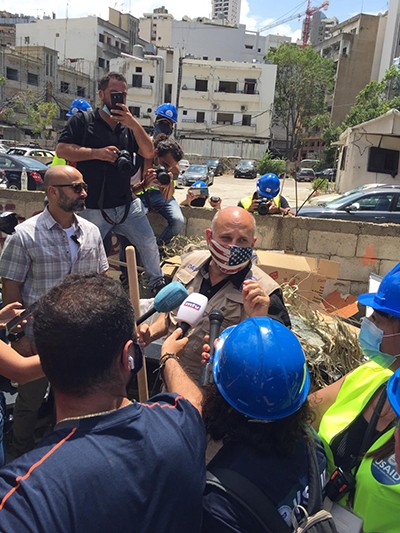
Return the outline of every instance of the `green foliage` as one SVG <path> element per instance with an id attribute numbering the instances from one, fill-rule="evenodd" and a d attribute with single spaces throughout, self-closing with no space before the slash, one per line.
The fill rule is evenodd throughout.
<path id="1" fill-rule="evenodd" d="M 263 157 L 259 160 L 258 165 L 258 169 L 260 174 L 273 173 L 279 176 L 279 174 L 285 172 L 286 166 L 286 160 L 277 158 L 272 158 L 270 154 L 265 153 Z"/>
<path id="2" fill-rule="evenodd" d="M 373 80 L 360 91 L 356 98 L 356 102 L 351 108 L 349 113 L 341 126 L 342 130 L 381 116 L 393 108 L 400 109 L 400 67 L 392 65 L 387 71 L 381 82 Z"/>
<path id="3" fill-rule="evenodd" d="M 312 181 L 311 186 L 313 190 L 317 190 L 321 192 L 326 193 L 330 190 L 330 184 L 328 179 L 322 178 L 317 178 Z"/>
<path id="4" fill-rule="evenodd" d="M 286 131 L 286 139 L 291 159 L 299 148 L 309 128 L 313 127 L 313 119 L 318 115 L 323 115 L 326 108 L 325 98 L 327 93 L 332 92 L 334 86 L 335 64 L 330 60 L 322 57 L 310 47 L 302 48 L 289 44 L 283 44 L 276 50 L 270 51 L 267 58 L 277 65 L 277 74 L 274 103 L 273 123 L 282 125 Z"/>
<path id="5" fill-rule="evenodd" d="M 56 104 L 53 102 L 42 102 L 27 107 L 27 113 L 28 123 L 32 125 L 34 133 L 39 134 L 50 126 L 52 125 L 52 121 L 55 117 L 58 109 Z"/>

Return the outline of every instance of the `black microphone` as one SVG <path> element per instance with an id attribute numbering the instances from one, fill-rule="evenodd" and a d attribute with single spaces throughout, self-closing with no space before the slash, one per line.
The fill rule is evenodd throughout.
<path id="1" fill-rule="evenodd" d="M 212 371 L 214 351 L 214 342 L 219 336 L 222 324 L 224 317 L 223 313 L 217 309 L 213 309 L 209 315 L 210 329 L 210 337 L 209 342 L 210 350 L 209 354 L 210 356 L 207 362 L 202 366 L 199 379 L 199 386 L 205 386 L 210 384 L 213 382 L 212 375 Z"/>
<path id="2" fill-rule="evenodd" d="M 77 237 L 74 233 L 72 236 L 71 234 L 71 238 L 75 243 L 79 245 L 79 242 Z"/>

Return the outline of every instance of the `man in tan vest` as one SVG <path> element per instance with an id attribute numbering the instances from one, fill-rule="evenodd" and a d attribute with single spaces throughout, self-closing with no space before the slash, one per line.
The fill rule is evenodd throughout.
<path id="1" fill-rule="evenodd" d="M 282 293 L 279 286 L 273 279 L 252 263 L 253 250 L 256 241 L 254 217 L 241 207 L 227 207 L 217 212 L 210 227 L 205 231 L 209 251 L 195 251 L 183 256 L 181 266 L 174 278 L 184 284 L 189 293 L 198 292 L 207 296 L 208 302 L 204 315 L 197 326 L 188 332 L 190 340 L 180 358 L 181 364 L 191 378 L 197 381 L 201 366 L 201 356 L 205 335 L 209 333 L 209 313 L 214 309 L 220 309 L 224 316 L 222 329 L 235 325 L 249 317 L 268 315 L 290 327 L 290 319 L 283 301 Z M 150 326 L 143 324 L 139 329 L 139 342 L 144 346 L 174 330 L 176 323 L 176 310 L 167 314 L 163 314 Z"/>

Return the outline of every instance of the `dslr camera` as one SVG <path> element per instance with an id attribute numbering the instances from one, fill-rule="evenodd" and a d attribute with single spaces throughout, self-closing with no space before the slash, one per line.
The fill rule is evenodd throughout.
<path id="1" fill-rule="evenodd" d="M 165 167 L 159 165 L 156 169 L 157 181 L 162 185 L 169 185 L 171 181 L 171 179 Z"/>
<path id="2" fill-rule="evenodd" d="M 269 213 L 270 201 L 270 200 L 266 198 L 262 198 L 260 199 L 259 200 L 259 204 L 257 208 L 257 211 L 259 215 L 266 215 Z"/>
<path id="3" fill-rule="evenodd" d="M 119 174 L 123 178 L 128 178 L 133 175 L 135 171 L 130 152 L 127 150 L 120 150 L 117 159 L 115 163 L 118 169 Z"/>

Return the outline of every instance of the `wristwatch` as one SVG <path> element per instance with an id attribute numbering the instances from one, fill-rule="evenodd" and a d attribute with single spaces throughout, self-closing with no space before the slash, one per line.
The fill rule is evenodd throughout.
<path id="1" fill-rule="evenodd" d="M 14 342 L 20 340 L 25 334 L 26 333 L 22 330 L 21 330 L 17 332 L 11 331 L 7 334 L 7 340 L 11 342 Z"/>

